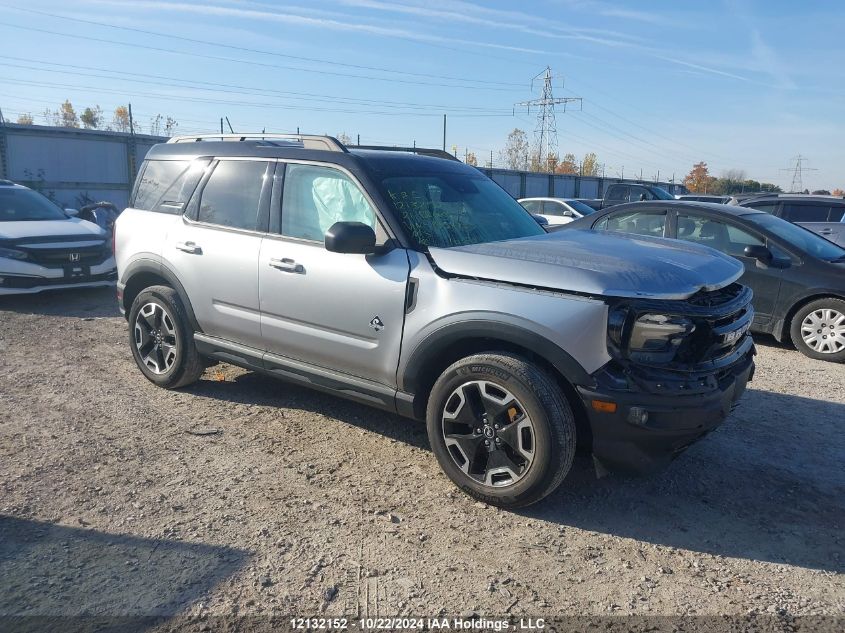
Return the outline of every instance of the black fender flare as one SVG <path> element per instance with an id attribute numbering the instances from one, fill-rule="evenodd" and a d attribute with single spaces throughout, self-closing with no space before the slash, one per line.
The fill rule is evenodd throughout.
<path id="1" fill-rule="evenodd" d="M 528 350 L 548 362 L 573 386 L 590 386 L 595 382 L 584 368 L 567 352 L 541 335 L 518 325 L 486 320 L 468 320 L 444 326 L 430 334 L 420 342 L 411 354 L 399 377 L 400 390 L 416 395 L 426 367 L 451 346 L 467 339 L 488 339 L 500 340 Z"/>
<path id="2" fill-rule="evenodd" d="M 191 325 L 195 332 L 202 332 L 187 294 L 183 286 L 174 272 L 161 262 L 145 258 L 138 258 L 128 265 L 122 276 L 124 281 L 120 282 L 125 287 L 131 284 L 133 278 L 141 274 L 152 274 L 162 278 L 177 292 L 184 306 Z M 126 318 L 132 305 L 126 305 L 125 298 L 123 301 Z"/>

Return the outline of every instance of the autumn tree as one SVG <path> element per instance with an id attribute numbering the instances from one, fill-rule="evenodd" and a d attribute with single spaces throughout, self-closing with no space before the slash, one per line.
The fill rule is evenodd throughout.
<path id="1" fill-rule="evenodd" d="M 92 108 L 87 106 L 79 118 L 86 129 L 95 129 L 99 128 L 102 122 L 102 110 L 98 104 Z"/>
<path id="2" fill-rule="evenodd" d="M 467 152 L 465 159 L 465 164 L 473 166 L 478 166 L 478 161 L 475 152 Z"/>
<path id="3" fill-rule="evenodd" d="M 841 197 L 845 197 L 845 190 L 844 190 L 840 188 L 836 188 L 832 191 L 832 195 L 835 196 Z"/>
<path id="4" fill-rule="evenodd" d="M 129 111 L 127 107 L 122 105 L 117 107 L 114 111 L 112 124 L 115 131 L 122 132 L 130 132 L 130 122 Z"/>
<path id="5" fill-rule="evenodd" d="M 599 165 L 596 154 L 592 152 L 585 154 L 581 167 L 581 175 L 586 176 L 598 176 L 599 172 Z"/>
<path id="6" fill-rule="evenodd" d="M 561 174 L 578 174 L 578 167 L 575 155 L 571 153 L 565 154 L 563 159 L 557 166 L 555 172 Z"/>
<path id="7" fill-rule="evenodd" d="M 690 192 L 697 193 L 707 193 L 708 189 L 712 191 L 712 186 L 716 179 L 709 175 L 709 170 L 706 162 L 702 162 L 695 164 L 690 172 L 684 179 L 684 184 Z"/>
<path id="8" fill-rule="evenodd" d="M 29 113 L 20 113 L 17 118 L 16 123 L 20 125 L 33 125 L 34 121 L 32 115 Z"/>
<path id="9" fill-rule="evenodd" d="M 501 154 L 504 162 L 509 169 L 523 170 L 528 168 L 529 160 L 529 146 L 526 132 L 518 128 L 509 133 L 505 147 Z"/>
<path id="10" fill-rule="evenodd" d="M 59 122 L 62 127 L 79 128 L 79 118 L 70 101 L 67 100 L 59 106 Z"/>

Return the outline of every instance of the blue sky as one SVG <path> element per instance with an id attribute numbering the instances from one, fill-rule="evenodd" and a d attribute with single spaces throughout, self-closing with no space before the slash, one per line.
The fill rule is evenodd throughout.
<path id="1" fill-rule="evenodd" d="M 810 189 L 845 187 L 845 50 L 841 36 L 845 2 L 811 1 L 613 2 L 609 0 L 540 0 L 521 2 L 466 0 L 295 0 L 289 2 L 217 0 L 207 2 L 143 0 L 0 0 L 0 107 L 8 120 L 30 111 L 41 124 L 40 112 L 69 98 L 78 110 L 98 103 L 106 112 L 127 101 L 144 129 L 155 114 L 173 115 L 183 132 L 213 131 L 227 115 L 236 131 L 303 131 L 360 136 L 362 143 L 442 145 L 442 114 L 447 114 L 447 149 L 472 150 L 483 164 L 493 151 L 494 165 L 509 131 L 518 126 L 533 136 L 536 116 L 512 105 L 533 97 L 529 80 L 549 65 L 557 76 L 554 96 L 582 96 L 583 111 L 556 111 L 560 153 L 596 152 L 608 173 L 683 178 L 695 161 L 707 160 L 714 176 L 736 167 L 755 179 L 790 186 L 792 157 L 807 156 L 804 185 Z"/>

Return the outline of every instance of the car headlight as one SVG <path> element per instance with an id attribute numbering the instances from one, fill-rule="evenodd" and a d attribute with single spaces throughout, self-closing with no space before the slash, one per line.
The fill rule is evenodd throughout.
<path id="1" fill-rule="evenodd" d="M 610 311 L 608 321 L 608 342 L 610 351 L 614 356 L 645 363 L 666 363 L 671 361 L 684 339 L 694 332 L 697 326 L 687 317 L 658 313 L 637 314 L 629 308 L 620 306 Z"/>
<path id="2" fill-rule="evenodd" d="M 28 254 L 26 252 L 14 249 L 4 248 L 0 247 L 0 258 L 3 258 L 17 260 L 24 260 L 28 258 Z"/>

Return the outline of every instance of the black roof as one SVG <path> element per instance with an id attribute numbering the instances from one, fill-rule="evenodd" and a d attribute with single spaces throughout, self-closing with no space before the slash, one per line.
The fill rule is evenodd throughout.
<path id="1" fill-rule="evenodd" d="M 641 208 L 645 204 L 650 208 L 659 207 L 663 207 L 675 209 L 683 209 L 700 212 L 703 211 L 729 215 L 737 217 L 763 213 L 766 212 L 750 208 L 744 207 L 737 205 L 726 205 L 721 203 L 687 200 L 652 200 L 643 202 L 630 202 L 612 206 L 602 210 L 600 213 Z M 595 214 L 587 217 L 595 217 Z"/>
<path id="2" fill-rule="evenodd" d="M 795 194 L 775 194 L 761 194 L 750 198 L 742 199 L 738 204 L 742 204 L 750 202 L 757 202 L 763 200 L 805 201 L 818 202 L 829 202 L 836 201 L 845 204 L 845 199 L 839 196 L 825 195 Z"/>
<path id="3" fill-rule="evenodd" d="M 343 151 L 304 148 L 299 144 L 268 139 L 237 141 L 204 140 L 199 142 L 169 143 L 157 144 L 148 151 L 146 158 L 157 160 L 189 160 L 201 157 L 246 157 L 276 159 L 296 159 L 332 163 L 348 167 L 362 167 L 375 172 L 386 171 L 392 174 L 403 173 L 425 173 L 460 172 L 481 175 L 476 169 L 452 158 L 439 157 L 440 151 L 415 148 L 356 149 L 343 147 Z"/>

